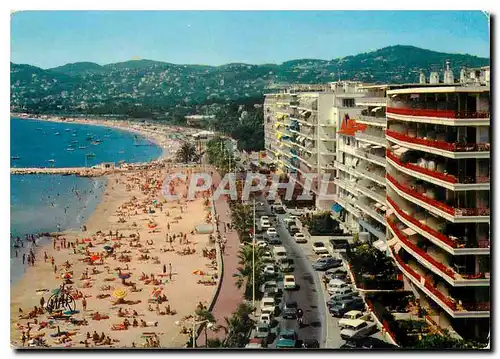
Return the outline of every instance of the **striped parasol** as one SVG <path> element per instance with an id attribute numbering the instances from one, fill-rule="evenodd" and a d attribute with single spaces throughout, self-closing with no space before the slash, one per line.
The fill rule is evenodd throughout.
<path id="1" fill-rule="evenodd" d="M 128 293 L 127 292 L 124 288 L 119 288 L 114 291 L 112 295 L 113 295 L 114 298 L 119 299 L 124 299 L 126 297 Z"/>

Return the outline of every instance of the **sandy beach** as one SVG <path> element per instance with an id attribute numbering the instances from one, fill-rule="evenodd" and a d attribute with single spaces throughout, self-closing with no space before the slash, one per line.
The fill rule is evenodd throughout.
<path id="1" fill-rule="evenodd" d="M 192 324 L 190 318 L 199 305 L 208 307 L 219 279 L 214 245 L 210 240 L 208 232 L 198 233 L 196 226 L 212 222 L 210 201 L 206 200 L 208 193 L 201 193 L 195 200 L 189 201 L 185 198 L 186 184 L 178 182 L 172 184 L 173 191 L 181 195 L 182 200 L 166 202 L 163 195 L 163 183 L 168 173 L 180 171 L 189 174 L 197 169 L 175 168 L 173 164 L 164 168 L 157 167 L 109 175 L 103 199 L 82 229 L 59 233 L 50 244 L 36 248 L 33 266 L 26 261 L 27 272 L 11 289 L 11 344 L 16 347 L 114 347 L 121 348 L 160 347 L 181 348 L 187 342 Z M 166 148 L 172 148 L 174 142 L 161 133 L 151 133 L 140 128 L 136 129 L 127 127 L 123 129 L 137 131 Z M 164 158 L 171 157 L 164 150 Z M 105 125 L 115 127 L 106 120 Z M 94 119 L 93 124 L 103 125 Z"/>

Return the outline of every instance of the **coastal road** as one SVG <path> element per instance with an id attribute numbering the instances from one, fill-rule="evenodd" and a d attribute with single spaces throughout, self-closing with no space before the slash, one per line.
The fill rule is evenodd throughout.
<path id="1" fill-rule="evenodd" d="M 287 319 L 281 320 L 280 325 L 281 330 L 287 329 L 296 330 L 300 340 L 309 339 L 316 339 L 322 348 L 324 346 L 326 329 L 325 324 L 325 313 L 324 300 L 320 285 L 321 285 L 318 277 L 312 268 L 311 262 L 299 245 L 294 240 L 286 229 L 283 224 L 283 215 L 278 215 L 278 224 L 276 229 L 290 258 L 293 258 L 295 266 L 294 274 L 296 282 L 300 287 L 300 290 L 290 291 L 285 291 L 283 298 L 285 302 L 288 299 L 297 302 L 299 308 L 303 309 L 304 315 L 302 328 L 299 329 L 296 319 Z M 264 210 L 269 214 L 271 213 L 270 208 L 264 198 L 258 199 L 263 205 Z M 274 343 L 269 347 L 274 347 Z"/>

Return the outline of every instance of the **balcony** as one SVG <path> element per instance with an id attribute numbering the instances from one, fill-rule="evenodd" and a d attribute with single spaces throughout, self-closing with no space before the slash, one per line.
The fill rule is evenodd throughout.
<path id="1" fill-rule="evenodd" d="M 364 180 L 358 182 L 356 187 L 358 192 L 359 192 L 372 199 L 380 203 L 385 205 L 386 201 L 386 192 L 377 185 L 376 185 L 372 182 L 368 180 L 364 179 Z"/>
<path id="2" fill-rule="evenodd" d="M 448 110 L 428 109 L 406 108 L 392 107 L 390 104 L 386 109 L 387 117 L 405 121 L 435 124 L 450 125 L 490 126 L 490 112 L 477 112 Z"/>
<path id="3" fill-rule="evenodd" d="M 386 138 L 395 143 L 402 146 L 450 158 L 458 159 L 475 158 L 490 158 L 490 143 L 473 143 L 467 144 L 453 143 L 437 140 L 433 140 L 407 136 L 404 134 L 390 130 L 386 130 Z"/>
<path id="4" fill-rule="evenodd" d="M 380 133 L 380 137 L 376 132 L 369 132 L 367 131 L 363 132 L 359 131 L 355 133 L 355 138 L 360 141 L 376 145 L 380 145 L 381 146 L 386 147 L 386 141 L 384 137 L 383 132 Z"/>
<path id="5" fill-rule="evenodd" d="M 336 178 L 334 181 L 335 184 L 339 187 L 355 195 L 359 194 L 358 193 L 358 192 L 355 186 L 356 186 L 356 182 L 354 181 L 350 181 Z"/>
<path id="6" fill-rule="evenodd" d="M 387 123 L 387 121 L 386 117 L 385 117 L 365 116 L 362 115 L 358 116 L 357 122 L 360 123 L 368 125 L 382 127 L 386 127 Z"/>
<path id="7" fill-rule="evenodd" d="M 403 162 L 394 154 L 388 150 L 386 153 L 387 162 L 400 171 L 408 175 L 440 186 L 455 191 L 478 190 L 490 190 L 490 176 L 478 176 L 474 178 L 469 178 L 465 181 L 461 183 L 458 182 L 458 178 L 452 174 L 444 173 L 417 165 L 417 164 Z"/>
<path id="8" fill-rule="evenodd" d="M 386 181 L 384 177 L 385 175 L 385 169 L 380 169 L 380 167 L 376 167 L 372 165 L 368 166 L 363 166 L 365 165 L 361 164 L 356 167 L 356 173 L 360 176 L 366 178 L 375 182 L 382 186 L 386 187 Z"/>
<path id="9" fill-rule="evenodd" d="M 435 221 L 432 217 L 428 220 L 421 218 L 417 214 L 416 212 L 406 209 L 404 209 L 388 196 L 387 199 L 387 205 L 392 209 L 395 216 L 403 223 L 413 230 L 429 240 L 431 242 L 449 253 L 453 255 L 486 255 L 490 253 L 489 245 L 482 247 L 467 247 L 457 239 L 445 235 L 439 227 L 434 224 L 434 229 L 432 226 Z"/>
<path id="10" fill-rule="evenodd" d="M 490 208 L 456 208 L 422 194 L 398 182 L 394 177 L 387 173 L 386 176 L 387 182 L 392 189 L 401 196 L 425 209 L 454 223 L 474 222 L 481 223 L 489 223 L 490 219 Z"/>
<path id="11" fill-rule="evenodd" d="M 403 261 L 401 257 L 391 248 L 391 253 L 395 260 L 396 265 L 411 282 L 454 318 L 490 318 L 490 303 L 479 303 L 468 306 L 461 306 L 451 297 L 446 295 L 433 286 L 429 280 L 422 276 Z"/>
<path id="12" fill-rule="evenodd" d="M 379 96 L 381 97 L 368 97 L 356 98 L 356 105 L 359 106 L 380 106 L 385 107 L 386 105 L 387 98 L 385 97 Z"/>
<path id="13" fill-rule="evenodd" d="M 362 211 L 370 216 L 381 224 L 385 226 L 386 226 L 385 211 L 386 207 L 377 203 L 374 205 L 362 197 L 361 199 L 357 200 L 356 202 L 356 206 L 362 210 Z"/>
<path id="14" fill-rule="evenodd" d="M 385 231 L 382 231 L 378 228 L 367 221 L 368 220 L 359 219 L 359 225 L 378 238 L 378 239 L 386 241 L 386 235 Z"/>
<path id="15" fill-rule="evenodd" d="M 332 199 L 346 210 L 353 214 L 355 217 L 359 218 L 360 216 L 360 212 L 347 201 L 347 198 L 341 196 L 335 195 L 331 197 L 333 198 Z"/>
<path id="16" fill-rule="evenodd" d="M 353 155 L 366 160 L 372 163 L 385 167 L 386 165 L 386 159 L 383 157 L 370 153 L 365 150 L 359 148 L 355 150 Z"/>

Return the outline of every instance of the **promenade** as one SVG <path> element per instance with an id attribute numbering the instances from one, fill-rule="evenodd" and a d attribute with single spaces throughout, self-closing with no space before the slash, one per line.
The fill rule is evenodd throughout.
<path id="1" fill-rule="evenodd" d="M 224 226 L 222 222 L 230 223 L 230 216 L 229 206 L 225 196 L 220 196 L 215 202 L 215 206 L 216 212 L 219 218 L 218 228 L 222 236 L 226 236 L 227 240 L 225 251 L 223 255 L 224 269 L 220 291 L 212 312 L 216 320 L 217 325 L 226 326 L 225 317 L 230 318 L 233 312 L 236 311 L 238 304 L 243 301 L 244 287 L 238 289 L 235 284 L 235 280 L 234 275 L 238 266 L 238 260 L 237 256 L 239 249 L 239 239 L 236 231 L 232 231 L 224 232 Z M 223 329 L 216 332 L 208 330 L 208 339 L 218 339 L 223 340 L 225 336 L 225 332 Z M 201 334 L 197 340 L 197 346 L 201 347 L 205 347 L 205 335 Z M 220 175 L 214 172 L 213 178 L 213 184 L 218 186 L 221 180 Z"/>

